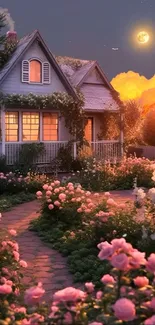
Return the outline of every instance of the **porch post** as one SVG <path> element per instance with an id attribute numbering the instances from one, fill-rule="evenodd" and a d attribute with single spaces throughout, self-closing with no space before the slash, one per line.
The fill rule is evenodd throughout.
<path id="1" fill-rule="evenodd" d="M 2 155 L 5 155 L 5 109 L 3 105 L 1 107 L 1 130 L 2 144 Z"/>
<path id="2" fill-rule="evenodd" d="M 74 161 L 77 157 L 77 144 L 74 140 L 73 147 L 73 155 Z"/>
<path id="3" fill-rule="evenodd" d="M 120 112 L 120 137 L 121 151 L 121 157 L 123 157 L 124 153 L 124 137 L 123 128 L 124 130 L 123 125 L 124 119 L 123 114 L 124 113 Z"/>

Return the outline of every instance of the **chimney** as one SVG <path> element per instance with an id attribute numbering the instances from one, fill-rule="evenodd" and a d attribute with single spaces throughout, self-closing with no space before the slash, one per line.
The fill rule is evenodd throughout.
<path id="1" fill-rule="evenodd" d="M 7 41 L 8 42 L 13 43 L 17 43 L 17 33 L 14 31 L 8 31 L 6 35 Z"/>
<path id="2" fill-rule="evenodd" d="M 5 45 L 5 49 L 8 50 L 12 48 L 15 48 L 17 44 L 18 40 L 17 39 L 17 33 L 14 31 L 8 31 L 6 35 Z"/>

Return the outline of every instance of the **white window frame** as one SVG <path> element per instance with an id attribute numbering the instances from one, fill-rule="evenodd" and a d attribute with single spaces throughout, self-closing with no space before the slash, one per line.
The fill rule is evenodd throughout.
<path id="1" fill-rule="evenodd" d="M 28 60 L 23 60 L 22 63 L 22 83 L 26 83 L 31 85 L 35 85 L 36 83 L 36 85 L 51 84 L 51 74 L 50 63 L 47 61 L 43 61 L 39 58 L 35 57 L 33 57 Z M 41 66 L 41 82 L 31 82 L 30 79 L 30 62 L 32 61 L 36 61 L 40 62 Z M 48 65 L 49 73 L 49 81 L 44 81 L 44 65 L 46 64 Z M 24 66 L 24 62 L 27 62 L 28 64 L 28 72 L 24 72 L 23 68 Z M 27 73 L 28 75 L 28 80 L 24 80 L 24 73 Z"/>

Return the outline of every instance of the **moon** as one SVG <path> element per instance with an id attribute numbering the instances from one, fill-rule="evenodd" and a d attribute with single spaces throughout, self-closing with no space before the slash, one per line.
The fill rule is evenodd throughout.
<path id="1" fill-rule="evenodd" d="M 139 43 L 143 44 L 148 43 L 148 42 L 150 38 L 149 34 L 145 31 L 142 31 L 137 34 L 137 39 Z"/>

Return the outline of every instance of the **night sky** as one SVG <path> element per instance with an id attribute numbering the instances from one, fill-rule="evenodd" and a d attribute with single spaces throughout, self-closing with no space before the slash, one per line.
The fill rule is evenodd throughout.
<path id="1" fill-rule="evenodd" d="M 35 29 L 38 29 L 51 50 L 55 55 L 72 56 L 76 58 L 97 60 L 110 80 L 119 73 L 131 70 L 142 74 L 148 78 L 155 74 L 155 0 L 43 0 L 0 0 L 0 6 L 9 10 L 11 16 L 15 22 L 15 29 L 20 37 L 31 32 Z M 143 30 L 148 28 L 152 32 L 151 46 L 146 47 L 135 45 L 131 38 L 131 36 L 137 27 Z M 112 48 L 118 48 L 118 50 L 112 50 Z"/>

